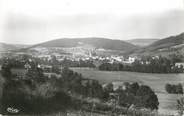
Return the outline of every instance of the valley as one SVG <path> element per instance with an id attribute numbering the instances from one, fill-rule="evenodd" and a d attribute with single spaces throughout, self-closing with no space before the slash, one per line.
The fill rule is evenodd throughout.
<path id="1" fill-rule="evenodd" d="M 115 40 L 106 38 L 89 37 L 87 38 L 69 38 L 57 39 L 25 47 L 24 45 L 19 45 L 18 49 L 15 45 L 4 44 L 1 46 L 3 51 L 0 51 L 0 66 L 2 65 L 6 66 L 8 72 L 9 66 L 12 67 L 11 72 L 12 81 L 23 81 L 36 77 L 42 80 L 48 79 L 49 81 L 45 81 L 42 86 L 46 87 L 48 82 L 50 87 L 54 87 L 57 85 L 52 81 L 54 80 L 58 82 L 57 86 L 60 85 L 59 79 L 66 87 L 71 86 L 66 90 L 60 86 L 58 87 L 70 96 L 70 89 L 79 94 L 83 93 L 83 96 L 92 98 L 95 97 L 93 94 L 95 90 L 107 91 L 103 88 L 105 84 L 114 83 L 117 88 L 125 85 L 125 83 L 130 83 L 128 84 L 137 83 L 141 87 L 145 85 L 149 87 L 156 97 L 155 103 L 159 114 L 169 115 L 173 115 L 177 113 L 177 100 L 184 96 L 180 94 L 168 94 L 165 89 L 165 84 L 179 84 L 184 85 L 184 62 L 184 58 L 183 54 L 184 48 L 184 33 L 178 35 L 165 38 L 166 39 L 155 39 L 147 41 L 143 39 L 128 41 Z M 62 78 L 63 69 L 69 68 L 73 76 L 69 74 L 65 77 L 66 81 L 70 75 L 72 79 L 65 82 Z M 75 89 L 74 85 L 77 86 L 85 86 L 89 92 L 85 93 L 87 91 L 79 91 L 82 89 Z M 136 94 L 134 94 L 135 103 L 139 108 L 140 99 L 136 100 Z M 116 90 L 108 91 L 108 98 L 106 102 L 110 99 L 111 92 L 115 94 Z M 90 85 L 91 81 L 97 85 L 99 89 L 94 89 L 95 85 Z M 124 88 L 122 87 L 123 92 L 127 92 L 129 85 Z M 89 84 L 93 89 L 90 89 L 86 86 Z M 36 84 L 35 85 L 39 84 L 39 80 L 35 80 Z M 45 90 L 55 92 L 52 88 L 48 90 Z M 145 45 L 140 46 L 141 41 Z M 129 109 L 130 105 L 124 105 Z M 105 92 L 98 92 L 105 95 Z M 35 89 L 39 91 L 39 86 Z M 12 92 L 15 88 L 11 88 Z M 73 73 L 71 70 L 78 73 Z M 159 101 L 159 106 L 156 102 Z M 130 101 L 128 99 L 125 103 Z M 23 84 L 22 86 L 28 86 Z M 145 95 L 149 95 L 147 92 Z M 80 81 L 80 84 L 77 82 Z M 67 71 L 63 73 L 67 73 Z"/>

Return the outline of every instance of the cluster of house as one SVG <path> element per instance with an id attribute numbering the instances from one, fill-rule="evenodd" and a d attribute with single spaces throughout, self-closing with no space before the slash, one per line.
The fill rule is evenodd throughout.
<path id="1" fill-rule="evenodd" d="M 42 55 L 44 54 L 33 56 L 39 58 L 45 61 L 47 61 L 51 60 L 53 56 L 57 59 L 55 60 L 62 61 L 65 59 L 67 59 L 73 61 L 77 61 L 81 60 L 85 61 L 89 60 L 94 61 L 107 61 L 109 63 L 116 63 L 114 62 L 121 63 L 130 64 L 134 62 L 137 58 L 138 57 L 131 57 L 131 56 L 127 58 L 125 58 L 122 56 L 117 55 L 105 56 L 99 56 L 97 55 L 93 56 L 89 54 L 90 55 L 84 55 L 64 54 L 53 53 L 49 55 Z"/>
<path id="2" fill-rule="evenodd" d="M 136 58 L 136 57 L 123 58 L 125 57 L 118 55 L 110 55 L 106 56 L 98 55 L 96 54 L 105 54 L 103 53 L 109 50 L 100 49 L 96 49 L 90 46 L 80 46 L 78 47 L 74 47 L 66 48 L 56 47 L 48 48 L 40 47 L 32 48 L 33 51 L 37 51 L 35 53 L 33 52 L 32 56 L 35 57 L 39 58 L 43 60 L 51 60 L 53 56 L 59 61 L 63 61 L 64 59 L 68 59 L 72 61 L 86 60 L 103 61 L 108 61 L 110 63 L 119 62 L 124 63 L 128 63 L 130 64 L 134 62 Z"/>

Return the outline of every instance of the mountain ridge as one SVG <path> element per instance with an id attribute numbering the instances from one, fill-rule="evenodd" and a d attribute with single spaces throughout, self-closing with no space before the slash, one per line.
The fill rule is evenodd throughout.
<path id="1" fill-rule="evenodd" d="M 176 53 L 184 54 L 184 33 L 182 33 L 177 35 L 167 37 L 162 39 L 154 39 L 150 40 L 142 39 L 124 40 L 126 41 L 97 37 L 75 38 L 61 38 L 44 42 L 30 46 L 26 46 L 28 47 L 26 48 L 22 46 L 21 48 L 19 44 L 17 48 L 17 46 L 12 44 L 0 43 L 0 47 L 1 49 L 0 51 L 11 50 L 24 51 L 28 50 L 32 48 L 41 47 L 47 47 L 45 48 L 54 47 L 68 48 L 81 47 L 87 47 L 89 46 L 96 49 L 100 49 L 101 48 L 107 50 L 111 50 L 116 52 L 121 51 L 121 53 L 124 53 L 124 55 L 165 55 L 178 52 Z M 131 44 L 130 40 L 131 41 L 137 42 L 146 41 L 150 44 L 149 45 L 141 46 Z"/>
<path id="2" fill-rule="evenodd" d="M 138 47 L 127 42 L 120 40 L 116 40 L 105 38 L 92 37 L 89 37 L 85 38 L 62 38 L 49 41 L 37 44 L 33 46 L 31 46 L 31 48 L 34 47 L 42 46 L 43 47 L 76 47 L 81 45 L 82 44 L 87 44 L 92 45 L 96 48 L 100 48 L 114 50 L 125 50 L 126 52 L 126 49 L 133 50 L 133 49 L 137 49 Z"/>

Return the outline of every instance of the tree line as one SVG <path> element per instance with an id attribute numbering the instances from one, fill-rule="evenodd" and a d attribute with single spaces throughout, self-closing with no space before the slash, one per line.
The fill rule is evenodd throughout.
<path id="1" fill-rule="evenodd" d="M 86 67 L 95 68 L 95 66 L 92 60 L 84 60 L 80 59 L 79 61 L 73 61 L 68 59 L 64 59 L 64 60 L 60 62 L 61 65 L 67 67 Z"/>
<path id="2" fill-rule="evenodd" d="M 159 56 L 161 57 L 155 58 L 149 57 L 143 58 L 140 60 L 135 60 L 132 64 L 126 65 L 128 64 L 116 63 L 105 63 L 101 64 L 98 68 L 99 70 L 112 71 L 130 71 L 135 72 L 152 73 L 182 73 L 184 72 L 184 68 L 182 65 L 181 67 L 175 66 L 175 62 L 167 58 L 163 57 Z"/>

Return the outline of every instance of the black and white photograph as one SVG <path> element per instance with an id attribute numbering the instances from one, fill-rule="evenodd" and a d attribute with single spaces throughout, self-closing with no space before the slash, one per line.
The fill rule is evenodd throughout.
<path id="1" fill-rule="evenodd" d="M 13 115 L 18 116 L 184 116 L 184 0 L 0 0 L 0 116 L 9 116 Z"/>

